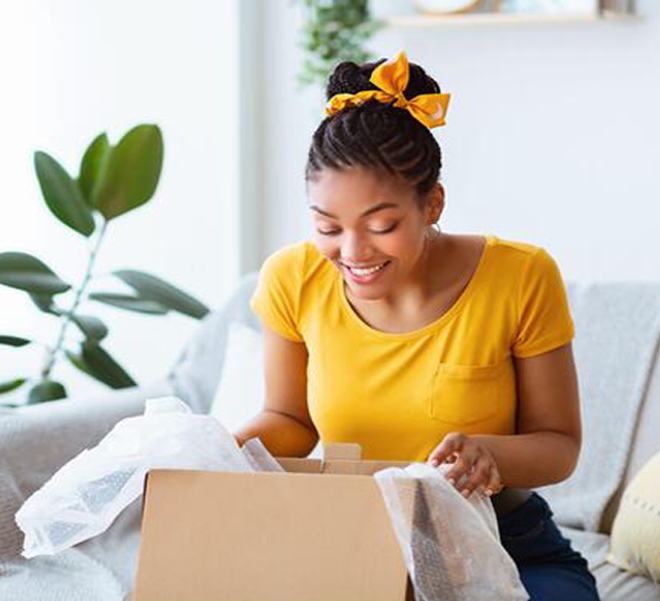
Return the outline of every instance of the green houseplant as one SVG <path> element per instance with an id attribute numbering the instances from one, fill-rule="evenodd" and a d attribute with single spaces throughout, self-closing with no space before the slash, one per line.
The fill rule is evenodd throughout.
<path id="1" fill-rule="evenodd" d="M 131 295 L 105 292 L 88 293 L 88 287 L 94 276 L 94 265 L 102 243 L 113 221 L 148 202 L 155 193 L 161 173 L 164 151 L 162 133 L 157 125 L 144 124 L 131 129 L 115 146 L 111 145 L 105 132 L 96 137 L 84 153 L 77 178 L 72 178 L 60 164 L 47 153 L 39 151 L 34 154 L 34 166 L 44 201 L 51 212 L 61 223 L 89 240 L 87 266 L 81 282 L 75 287 L 64 281 L 40 259 L 23 252 L 0 252 L 0 284 L 24 291 L 37 309 L 59 321 L 59 332 L 54 344 L 42 344 L 18 335 L 0 334 L 0 346 L 21 347 L 30 344 L 43 346 L 45 353 L 42 367 L 36 377 L 18 376 L 8 382 L 0 382 L 0 394 L 11 392 L 29 383 L 28 404 L 65 398 L 67 393 L 65 385 L 53 378 L 53 370 L 58 360 L 63 357 L 84 373 L 112 388 L 122 388 L 136 385 L 135 381 L 104 347 L 102 342 L 109 332 L 108 328 L 99 318 L 87 313 L 86 307 L 89 301 L 102 303 L 126 310 L 153 315 L 162 315 L 172 311 L 200 319 L 209 312 L 206 306 L 185 292 L 153 275 L 136 270 L 120 270 L 112 273 L 132 290 Z M 75 327 L 80 335 L 73 347 L 65 335 L 70 327 Z"/>
<path id="2" fill-rule="evenodd" d="M 369 8 L 369 0 L 300 0 L 303 9 L 304 19 L 300 31 L 300 46 L 305 52 L 302 66 L 297 78 L 298 82 L 303 85 L 319 84 L 324 85 L 328 77 L 336 65 L 340 62 L 350 60 L 361 64 L 369 60 L 373 57 L 363 46 L 384 24 L 372 19 Z"/>

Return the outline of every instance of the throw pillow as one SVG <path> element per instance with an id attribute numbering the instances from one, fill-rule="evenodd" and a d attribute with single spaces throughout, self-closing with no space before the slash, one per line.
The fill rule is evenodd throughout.
<path id="1" fill-rule="evenodd" d="M 624 492 L 613 526 L 608 561 L 623 569 L 634 573 L 648 575 L 656 581 L 660 581 L 660 452 L 650 459 L 634 478 Z"/>

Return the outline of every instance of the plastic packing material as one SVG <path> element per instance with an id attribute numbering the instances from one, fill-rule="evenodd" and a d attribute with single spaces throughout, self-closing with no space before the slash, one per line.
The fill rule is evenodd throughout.
<path id="1" fill-rule="evenodd" d="M 41 487 L 28 498 L 15 516 L 15 521 L 25 535 L 23 557 L 30 558 L 44 554 L 53 554 L 104 532 L 112 523 L 122 510 L 141 495 L 146 474 L 150 469 L 183 469 L 244 472 L 255 471 L 254 465 L 272 465 L 263 454 L 267 452 L 260 442 L 252 442 L 249 455 L 242 452 L 233 436 L 213 416 L 194 414 L 185 403 L 175 396 L 147 400 L 144 415 L 122 419 L 92 450 L 85 450 L 68 462 Z"/>
<path id="2" fill-rule="evenodd" d="M 526 601 L 529 597 L 520 579 L 515 563 L 500 543 L 496 516 L 491 501 L 480 492 L 475 492 L 466 499 L 443 476 L 452 467 L 448 464 L 436 467 L 415 462 L 405 468 L 390 468 L 377 472 L 374 476 L 380 489 L 393 525 L 414 590 L 416 601 L 473 601 L 479 599 L 494 601 Z"/>
<path id="3" fill-rule="evenodd" d="M 244 455 L 255 471 L 274 472 L 283 472 L 285 471 L 269 452 L 259 438 L 253 438 L 246 441 L 241 449 Z"/>

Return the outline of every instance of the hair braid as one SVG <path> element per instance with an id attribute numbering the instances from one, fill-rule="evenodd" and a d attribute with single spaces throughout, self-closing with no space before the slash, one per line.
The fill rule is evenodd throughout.
<path id="1" fill-rule="evenodd" d="M 388 104 L 370 100 L 358 106 L 345 109 L 324 119 L 313 134 L 305 174 L 307 181 L 314 181 L 323 169 L 341 170 L 353 166 L 361 166 L 404 178 L 413 186 L 422 202 L 438 181 L 441 167 L 441 149 L 430 131 L 407 112 Z M 339 93 L 356 93 L 362 90 L 378 89 L 370 80 L 371 72 L 386 59 L 361 65 L 351 62 L 343 62 L 336 67 L 328 82 L 326 93 L 328 99 Z M 404 94 L 409 99 L 419 94 L 441 92 L 438 84 L 417 65 L 410 63 L 410 79 Z"/>

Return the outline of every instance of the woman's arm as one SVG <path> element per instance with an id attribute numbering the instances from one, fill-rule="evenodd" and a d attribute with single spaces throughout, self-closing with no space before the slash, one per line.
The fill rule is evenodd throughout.
<path id="1" fill-rule="evenodd" d="M 517 434 L 510 436 L 473 436 L 486 445 L 495 458 L 503 485 L 515 487 L 536 487 L 559 482 L 569 477 L 575 469 L 581 445 L 581 424 L 577 375 L 572 352 L 572 344 L 568 344 L 546 354 L 524 359 L 514 357 L 518 394 Z"/>
<path id="2" fill-rule="evenodd" d="M 312 451 L 318 441 L 318 434 L 313 424 L 307 408 L 307 379 L 306 374 L 308 354 L 304 343 L 294 342 L 283 337 L 263 324 L 264 354 L 265 396 L 264 409 L 236 432 L 234 436 L 241 445 L 250 438 L 259 437 L 272 455 L 305 457 Z"/>
<path id="3" fill-rule="evenodd" d="M 499 482 L 505 486 L 532 488 L 559 482 L 569 477 L 576 466 L 581 444 L 581 425 L 577 376 L 572 351 L 572 345 L 568 344 L 545 354 L 525 359 L 514 358 L 518 395 L 517 435 L 465 435 L 458 433 L 450 433 L 428 458 L 435 465 L 448 460 L 456 465 L 446 475 L 458 484 L 462 475 L 472 472 L 472 477 L 461 489 L 469 494 L 481 485 L 495 491 Z"/>

